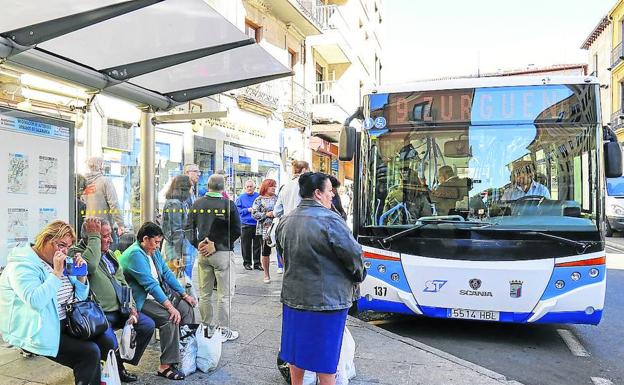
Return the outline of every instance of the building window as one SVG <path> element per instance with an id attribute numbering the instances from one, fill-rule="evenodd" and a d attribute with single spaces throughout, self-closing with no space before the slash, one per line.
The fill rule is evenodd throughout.
<path id="1" fill-rule="evenodd" d="M 249 20 L 245 20 L 245 32 L 247 36 L 254 39 L 258 44 L 261 40 L 262 36 L 262 27 L 254 23 Z"/>
<path id="2" fill-rule="evenodd" d="M 598 54 L 594 54 L 593 57 L 593 76 L 598 76 Z"/>
<path id="3" fill-rule="evenodd" d="M 294 70 L 294 68 L 297 63 L 298 56 L 297 52 L 289 48 L 288 51 L 288 65 L 291 70 Z"/>
<path id="4" fill-rule="evenodd" d="M 324 73 L 324 69 L 321 65 L 317 63 L 316 66 L 316 81 L 324 81 L 325 79 Z"/>

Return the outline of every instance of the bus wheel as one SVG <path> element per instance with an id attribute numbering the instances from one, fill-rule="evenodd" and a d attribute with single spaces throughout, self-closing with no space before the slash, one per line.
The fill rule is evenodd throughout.
<path id="1" fill-rule="evenodd" d="M 612 237 L 613 235 L 613 231 L 608 221 L 608 220 L 604 222 L 606 223 L 605 230 L 605 236 L 608 237 Z"/>

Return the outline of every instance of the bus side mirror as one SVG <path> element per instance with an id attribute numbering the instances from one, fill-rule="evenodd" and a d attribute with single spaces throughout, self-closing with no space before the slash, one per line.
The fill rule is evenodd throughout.
<path id="1" fill-rule="evenodd" d="M 608 142 L 604 144 L 604 152 L 605 174 L 606 178 L 616 178 L 622 176 L 622 151 L 618 142 Z"/>
<path id="2" fill-rule="evenodd" d="M 354 156 L 356 148 L 356 129 L 352 127 L 348 126 L 343 126 L 340 136 L 339 149 L 339 161 L 351 161 Z"/>

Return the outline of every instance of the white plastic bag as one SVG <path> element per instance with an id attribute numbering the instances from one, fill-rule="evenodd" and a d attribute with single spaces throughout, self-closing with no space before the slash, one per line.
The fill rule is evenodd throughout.
<path id="1" fill-rule="evenodd" d="M 126 323 L 122 331 L 121 337 L 120 350 L 120 354 L 121 358 L 125 360 L 130 361 L 134 358 L 136 347 L 136 332 L 132 324 Z"/>
<path id="2" fill-rule="evenodd" d="M 317 383 L 317 377 L 316 373 L 311 371 L 305 370 L 304 372 L 303 381 L 303 385 L 316 385 Z"/>
<path id="3" fill-rule="evenodd" d="M 187 325 L 183 325 L 180 329 L 180 341 L 179 345 L 180 351 L 180 360 L 179 370 L 186 376 L 196 372 L 197 368 L 196 362 L 198 349 L 196 337 L 194 331 Z"/>
<path id="4" fill-rule="evenodd" d="M 117 363 L 114 351 L 110 349 L 107 355 L 107 358 L 102 369 L 101 374 L 101 385 L 121 385 Z"/>
<path id="5" fill-rule="evenodd" d="M 219 329 L 216 329 L 211 338 L 206 338 L 205 335 L 206 326 L 202 324 L 198 328 L 195 335 L 196 337 L 198 349 L 197 354 L 197 369 L 205 373 L 216 369 L 218 365 L 221 356 L 223 339 Z"/>
<path id="6" fill-rule="evenodd" d="M 345 326 L 339 361 L 336 376 L 336 385 L 348 385 L 350 380 L 356 376 L 356 372 L 354 363 L 355 351 L 355 342 L 348 328 Z"/>

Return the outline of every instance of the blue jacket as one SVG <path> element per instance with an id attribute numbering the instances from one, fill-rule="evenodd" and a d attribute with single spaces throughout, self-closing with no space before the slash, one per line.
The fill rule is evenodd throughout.
<path id="1" fill-rule="evenodd" d="M 127 282 L 132 289 L 133 296 L 139 312 L 142 308 L 148 293 L 152 295 L 156 301 L 162 304 L 168 299 L 157 279 L 152 276 L 148 256 L 137 241 L 133 244 L 120 256 L 118 260 L 123 270 Z M 162 278 L 173 290 L 181 294 L 185 294 L 185 290 L 180 284 L 168 267 L 164 261 L 159 251 L 157 249 L 154 253 L 155 268 L 159 271 Z"/>
<path id="2" fill-rule="evenodd" d="M 252 216 L 252 214 L 247 210 L 252 207 L 254 200 L 259 196 L 259 192 L 255 192 L 251 195 L 247 194 L 248 193 L 243 193 L 237 198 L 235 203 L 238 210 L 242 225 L 254 226 L 258 225 L 256 221 Z"/>
<path id="3" fill-rule="evenodd" d="M 0 332 L 4 341 L 12 345 L 42 356 L 55 357 L 58 352 L 60 337 L 60 322 L 57 307 L 57 292 L 61 287 L 62 281 L 57 277 L 46 270 L 43 262 L 30 246 L 13 248 L 8 257 L 7 265 L 0 277 Z M 74 285 L 76 299 L 83 300 L 87 298 L 89 289 L 88 284 L 83 284 L 74 277 L 69 277 L 70 282 Z"/>

